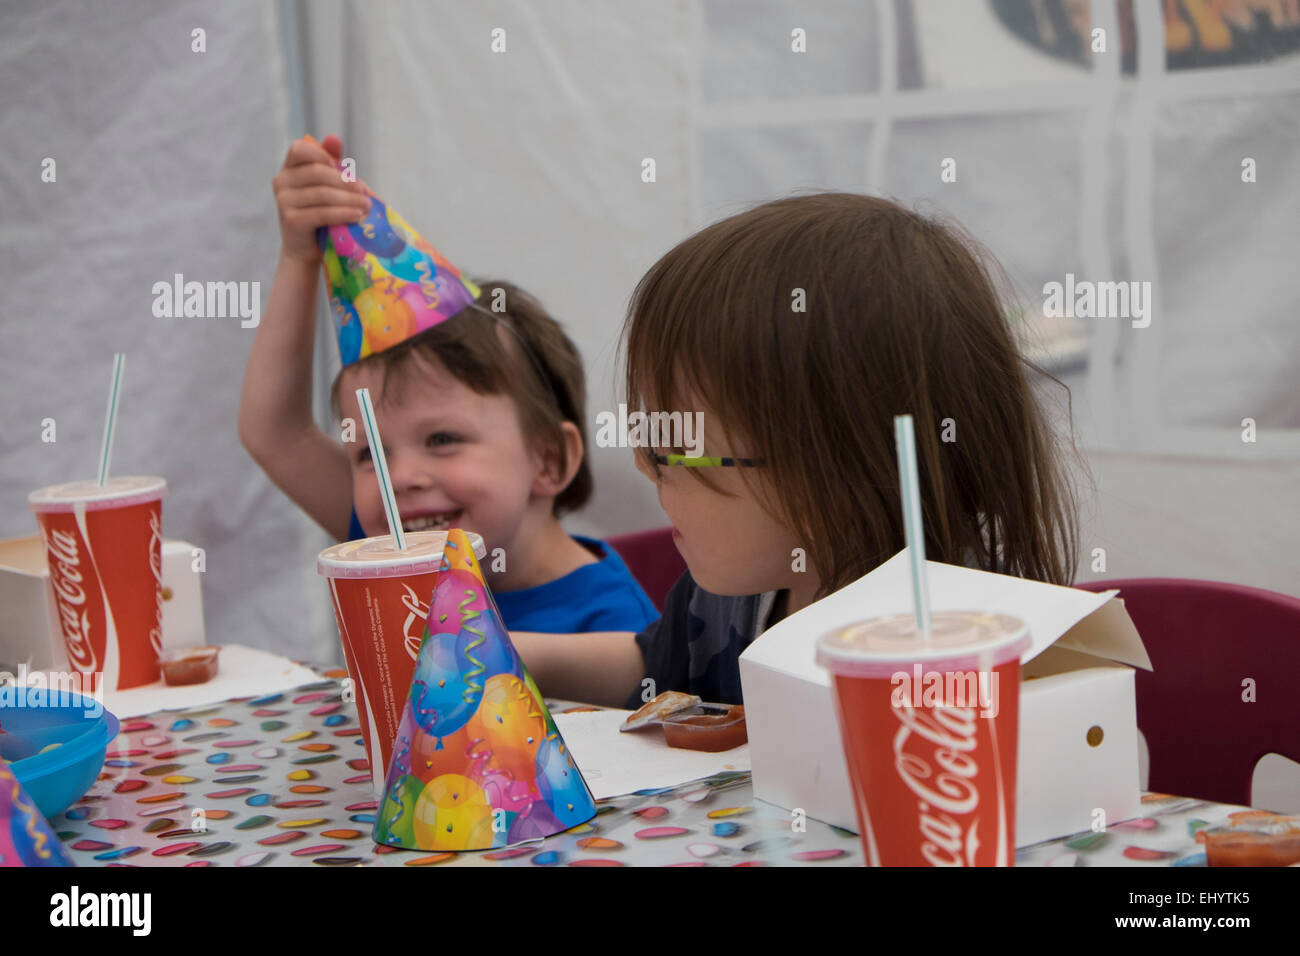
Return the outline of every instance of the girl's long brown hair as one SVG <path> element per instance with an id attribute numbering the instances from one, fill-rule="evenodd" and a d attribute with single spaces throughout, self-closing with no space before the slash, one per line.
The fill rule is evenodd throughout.
<path id="1" fill-rule="evenodd" d="M 1078 535 L 1075 496 L 1061 450 L 1031 390 L 1030 365 L 1022 358 L 992 275 L 1004 275 L 983 249 L 953 225 L 931 220 L 887 200 L 854 194 L 827 193 L 772 201 L 709 226 L 672 249 L 652 267 L 634 290 L 624 331 L 628 408 L 688 410 L 679 403 L 694 399 L 716 418 L 730 445 L 767 460 L 766 467 L 740 470 L 766 507 L 802 539 L 826 595 L 869 571 L 905 547 L 892 417 L 909 412 L 914 419 L 928 558 L 1061 584 L 1073 581 Z M 689 468 L 691 476 L 708 484 L 707 469 Z"/>

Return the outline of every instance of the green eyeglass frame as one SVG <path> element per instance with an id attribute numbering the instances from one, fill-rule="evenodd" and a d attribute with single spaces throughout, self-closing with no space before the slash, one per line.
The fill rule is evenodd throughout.
<path id="1" fill-rule="evenodd" d="M 650 452 L 649 456 L 654 465 L 671 466 L 698 467 L 760 467 L 766 464 L 765 460 L 760 458 L 711 457 L 707 456 L 689 456 L 678 454 L 662 454 Z"/>

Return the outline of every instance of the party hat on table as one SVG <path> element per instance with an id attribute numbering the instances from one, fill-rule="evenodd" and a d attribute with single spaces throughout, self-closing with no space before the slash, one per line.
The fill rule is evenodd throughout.
<path id="1" fill-rule="evenodd" d="M 364 222 L 323 227 L 317 232 L 343 365 L 391 347 L 459 313 L 477 297 L 480 291 L 399 215 L 366 188 L 372 206 Z"/>
<path id="2" fill-rule="evenodd" d="M 373 832 L 376 843 L 427 851 L 487 849 L 549 836 L 586 822 L 595 815 L 595 803 L 539 692 L 510 640 L 466 533 L 451 529 L 432 597 L 426 627 Z"/>
<path id="3" fill-rule="evenodd" d="M 57 836 L 25 791 L 7 762 L 0 756 L 0 867 L 43 866 L 73 866 Z"/>

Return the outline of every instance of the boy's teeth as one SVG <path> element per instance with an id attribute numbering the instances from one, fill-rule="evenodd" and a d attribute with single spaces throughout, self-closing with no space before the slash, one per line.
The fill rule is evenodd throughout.
<path id="1" fill-rule="evenodd" d="M 451 526 L 451 522 L 458 516 L 459 512 L 448 512 L 435 515 L 425 515 L 409 518 L 403 520 L 403 529 L 411 532 L 427 530 L 446 530 Z"/>

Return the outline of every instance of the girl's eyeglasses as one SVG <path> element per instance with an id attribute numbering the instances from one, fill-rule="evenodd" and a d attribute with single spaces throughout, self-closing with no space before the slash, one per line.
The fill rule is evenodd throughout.
<path id="1" fill-rule="evenodd" d="M 650 452 L 648 454 L 653 464 L 661 466 L 708 467 L 760 467 L 766 464 L 765 459 L 759 458 L 714 457 L 704 456 L 688 456 L 680 454 L 662 454 Z"/>

